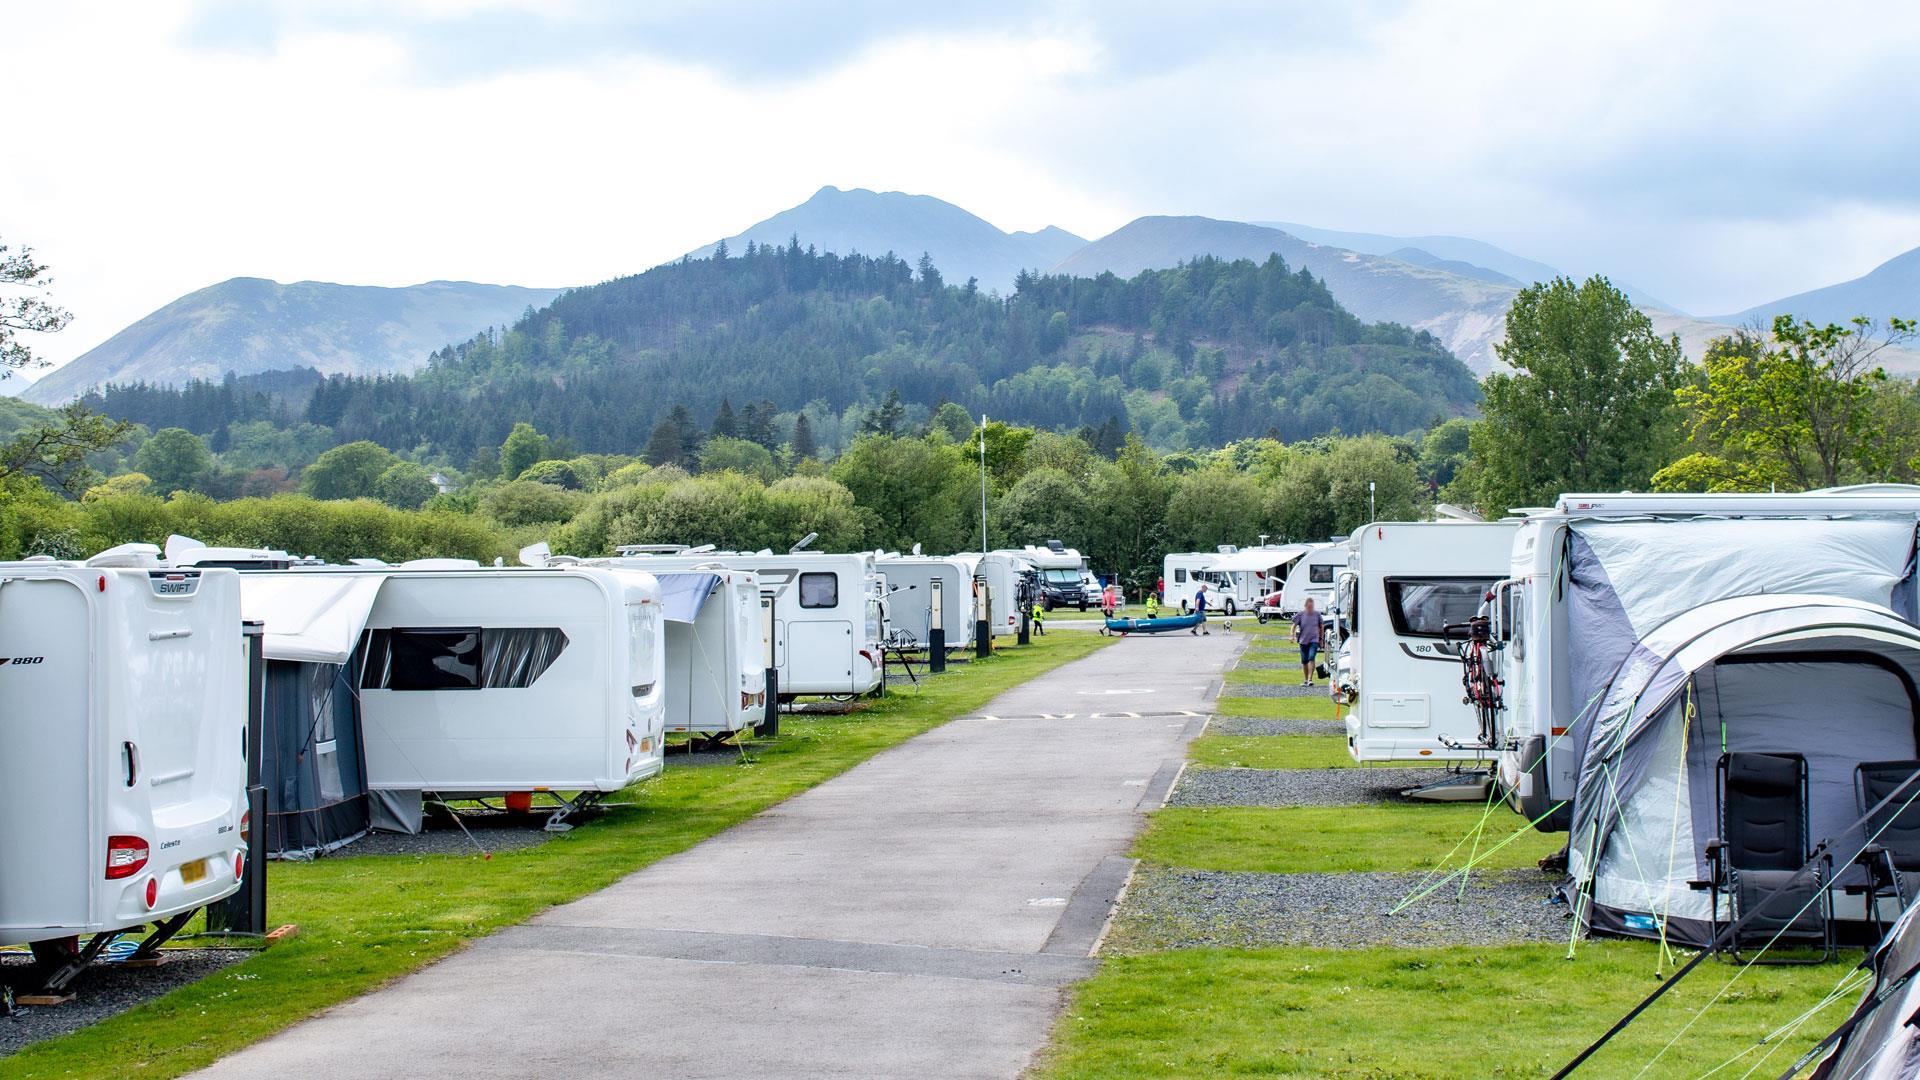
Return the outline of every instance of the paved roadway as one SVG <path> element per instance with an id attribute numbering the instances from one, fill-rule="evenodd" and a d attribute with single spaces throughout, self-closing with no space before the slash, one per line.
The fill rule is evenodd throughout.
<path id="1" fill-rule="evenodd" d="M 1161 804 L 1243 635 L 1130 639 L 1003 694 L 984 710 L 913 739 L 688 851 L 655 864 L 601 891 L 485 939 L 446 960 L 229 1057 L 199 1075 L 216 1078 L 365 1077 L 912 1077 L 917 1079 L 1017 1077 L 1044 1045 L 1065 987 L 1093 972 L 1092 952 L 1132 865 L 1125 855 L 1146 811 Z"/>

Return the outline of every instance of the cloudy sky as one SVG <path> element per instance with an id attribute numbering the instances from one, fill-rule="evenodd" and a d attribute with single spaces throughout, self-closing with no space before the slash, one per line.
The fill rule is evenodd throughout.
<path id="1" fill-rule="evenodd" d="M 928 14 L 922 4 L 552 0 L 59 4 L 4 2 L 0 65 L 10 79 L 6 154 L 0 158 L 0 239 L 32 245 L 52 266 L 75 325 L 39 346 L 48 359 L 67 360 L 178 295 L 235 275 L 393 285 L 443 278 L 548 286 L 588 283 L 651 266 L 803 200 L 823 184 L 936 194 L 1011 230 L 1055 224 L 1094 238 L 1143 213 L 1187 213 L 1381 232 L 1467 234 L 1578 273 L 1601 270 L 1695 314 L 1717 314 L 1857 275 L 1920 242 L 1920 7 L 1890 4 L 1420 2 L 1394 3 L 971 3 Z"/>

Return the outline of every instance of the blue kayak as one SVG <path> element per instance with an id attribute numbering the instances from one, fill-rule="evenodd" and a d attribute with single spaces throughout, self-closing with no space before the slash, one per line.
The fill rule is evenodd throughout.
<path id="1" fill-rule="evenodd" d="M 1202 616 L 1196 612 L 1191 614 L 1145 619 L 1123 619 L 1109 618 L 1105 620 L 1105 628 L 1107 632 L 1125 635 L 1133 633 L 1151 634 L 1193 629 L 1201 624 Z"/>

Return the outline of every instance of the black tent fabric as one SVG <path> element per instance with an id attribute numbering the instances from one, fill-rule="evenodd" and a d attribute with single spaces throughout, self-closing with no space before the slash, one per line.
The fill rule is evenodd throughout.
<path id="1" fill-rule="evenodd" d="M 357 695 L 343 665 L 273 660 L 267 661 L 263 725 L 263 781 L 266 788 L 268 855 L 277 858 L 312 858 L 350 842 L 368 831 L 370 815 Z"/>

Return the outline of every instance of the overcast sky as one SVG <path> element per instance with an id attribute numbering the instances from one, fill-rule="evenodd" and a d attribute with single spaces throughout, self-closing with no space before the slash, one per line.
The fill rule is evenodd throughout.
<path id="1" fill-rule="evenodd" d="M 1095 238 L 1144 213 L 1186 213 L 1380 232 L 1466 234 L 1575 272 L 1603 271 L 1696 314 L 1717 314 L 1858 275 L 1920 241 L 1920 5 L 1901 4 L 1611 3 L 969 3 L 929 15 L 924 5 L 556 0 L 59 4 L 3 1 L 0 67 L 9 81 L 5 153 L 0 156 L 0 239 L 32 245 L 52 267 L 74 326 L 36 347 L 62 362 L 179 295 L 235 275 L 393 285 L 443 278 L 544 286 L 585 284 L 652 266 L 803 200 L 823 184 L 936 194 L 1010 230 L 1055 225 Z"/>

